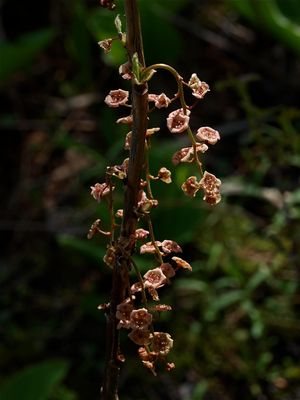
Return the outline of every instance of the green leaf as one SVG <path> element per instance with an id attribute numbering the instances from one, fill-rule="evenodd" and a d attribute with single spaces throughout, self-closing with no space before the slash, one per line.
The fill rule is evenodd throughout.
<path id="1" fill-rule="evenodd" d="M 30 366 L 10 377 L 0 388 L 0 400 L 47 400 L 48 396 L 55 385 L 62 381 L 66 374 L 68 369 L 68 362 L 61 360 L 59 361 L 48 361 Z"/>
<path id="2" fill-rule="evenodd" d="M 58 243 L 63 247 L 67 247 L 73 249 L 95 261 L 99 262 L 103 257 L 105 255 L 105 251 L 104 247 L 93 244 L 89 241 L 86 239 L 81 239 L 74 237 L 70 235 L 58 235 L 57 240 L 58 238 Z"/>
<path id="3" fill-rule="evenodd" d="M 1 61 L 0 66 L 0 83 L 5 83 L 18 71 L 22 69 L 27 68 L 31 65 L 35 57 L 46 48 L 53 39 L 55 35 L 55 30 L 49 28 L 24 35 L 18 40 L 14 42 L 5 42 L 0 44 L 0 57 Z"/>

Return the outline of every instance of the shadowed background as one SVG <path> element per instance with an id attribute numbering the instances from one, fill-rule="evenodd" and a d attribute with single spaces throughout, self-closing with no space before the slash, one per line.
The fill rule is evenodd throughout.
<path id="1" fill-rule="evenodd" d="M 136 354 L 136 346 L 122 334 L 123 350 L 126 360 L 120 380 L 120 399 L 125 400 L 238 400 L 300 400 L 299 256 L 300 234 L 299 228 L 300 208 L 299 174 L 300 160 L 300 84 L 300 10 L 297 0 L 140 0 L 146 63 L 162 62 L 172 64 L 187 81 L 193 72 L 210 85 L 211 91 L 193 112 L 191 123 L 194 129 L 207 125 L 219 130 L 222 140 L 204 155 L 205 168 L 223 180 L 223 201 L 213 209 L 203 202 L 200 194 L 194 199 L 185 198 L 180 188 L 182 182 L 197 171 L 190 164 L 172 167 L 171 154 L 188 143 L 183 135 L 171 135 L 164 121 L 170 110 L 157 111 L 151 115 L 150 127 L 160 126 L 161 130 L 154 140 L 151 152 L 151 168 L 154 174 L 162 165 L 172 170 L 174 184 L 153 183 L 153 189 L 160 206 L 152 213 L 157 240 L 172 239 L 182 244 L 185 259 L 193 265 L 193 273 L 180 271 L 171 285 L 160 290 L 161 302 L 172 305 L 173 311 L 162 316 L 157 326 L 174 337 L 174 348 L 169 358 L 177 365 L 172 373 L 161 372 L 156 378 L 142 368 Z M 111 272 L 102 262 L 106 244 L 101 238 L 86 239 L 87 230 L 96 218 L 109 222 L 105 204 L 96 204 L 90 195 L 90 185 L 103 181 L 106 165 L 120 164 L 127 155 L 123 148 L 126 128 L 115 124 L 116 119 L 127 114 L 125 110 L 111 110 L 103 102 L 108 90 L 129 87 L 118 75 L 118 66 L 125 61 L 124 51 L 117 43 L 106 57 L 97 46 L 98 41 L 115 35 L 114 14 L 102 9 L 93 0 L 63 0 L 35 1 L 1 0 L 0 5 L 0 95 L 1 169 L 0 224 L 1 244 L 0 267 L 1 302 L 0 319 L 0 400 L 70 400 L 97 399 L 102 375 L 105 343 L 105 317 L 96 307 L 109 299 Z M 153 76 L 150 92 L 174 95 L 177 87 L 166 71 Z M 153 266 L 151 258 L 136 258 L 143 273 Z M 122 194 L 116 195 L 117 208 L 121 205 Z M 122 3 L 118 11 L 123 19 Z"/>

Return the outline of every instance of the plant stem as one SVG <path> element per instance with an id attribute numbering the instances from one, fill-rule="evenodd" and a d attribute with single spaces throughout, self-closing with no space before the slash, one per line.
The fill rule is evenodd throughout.
<path id="1" fill-rule="evenodd" d="M 120 236 L 116 245 L 116 260 L 113 270 L 111 299 L 107 325 L 106 360 L 104 378 L 101 396 L 101 400 L 118 400 L 118 381 L 120 369 L 122 363 L 120 355 L 119 344 L 119 330 L 117 329 L 116 308 L 126 297 L 126 293 L 128 286 L 128 276 L 130 268 L 131 257 L 135 244 L 134 233 L 136 229 L 138 217 L 136 210 L 140 186 L 141 172 L 144 164 L 145 150 L 145 138 L 147 127 L 148 97 L 148 89 L 147 84 L 138 85 L 132 81 L 132 107 L 133 115 L 132 138 L 127 179 L 124 198 L 124 214 L 122 223 Z M 140 21 L 137 0 L 125 0 L 125 12 L 127 24 L 126 39 L 126 47 L 130 63 L 134 54 L 137 53 L 141 67 L 145 67 Z"/>

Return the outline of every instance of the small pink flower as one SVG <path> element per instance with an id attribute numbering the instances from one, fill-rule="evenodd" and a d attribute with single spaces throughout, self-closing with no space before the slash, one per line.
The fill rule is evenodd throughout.
<path id="1" fill-rule="evenodd" d="M 90 187 L 92 197 L 99 202 L 102 198 L 110 193 L 110 187 L 107 183 L 99 184 L 101 183 L 96 183 L 95 185 Z M 114 187 L 112 187 L 112 189 L 113 191 Z"/>
<path id="2" fill-rule="evenodd" d="M 152 320 L 152 314 L 149 313 L 147 309 L 143 308 L 139 309 L 137 309 L 132 311 L 130 315 L 130 321 L 132 330 L 133 329 L 147 329 L 150 324 L 151 324 Z"/>
<path id="3" fill-rule="evenodd" d="M 198 129 L 196 136 L 199 140 L 203 141 L 207 141 L 208 143 L 213 145 L 217 143 L 218 140 L 220 140 L 220 137 L 219 132 L 209 127 L 202 127 Z"/>
<path id="4" fill-rule="evenodd" d="M 166 282 L 166 277 L 163 273 L 161 269 L 162 268 L 157 268 L 150 270 L 144 275 L 145 281 L 144 283 L 145 287 L 150 286 L 156 289 L 162 287 Z"/>
<path id="5" fill-rule="evenodd" d="M 119 73 L 122 77 L 122 78 L 126 80 L 130 80 L 131 79 L 133 75 L 130 67 L 130 63 L 129 62 L 123 63 L 125 64 L 120 65 L 119 69 Z"/>
<path id="6" fill-rule="evenodd" d="M 186 147 L 188 148 L 183 148 L 178 151 L 173 155 L 172 159 L 173 165 L 177 165 L 181 162 L 185 162 L 190 163 L 194 161 L 194 148 L 192 147 Z M 204 153 L 208 150 L 208 146 L 206 144 L 202 143 L 196 143 L 196 149 L 197 153 L 199 152 Z"/>
<path id="7" fill-rule="evenodd" d="M 196 74 L 194 73 L 193 73 L 188 83 L 188 86 L 193 90 L 192 95 L 196 97 L 197 98 L 202 99 L 207 92 L 210 91 L 209 86 L 206 82 L 200 80 Z"/>
<path id="8" fill-rule="evenodd" d="M 151 242 L 147 242 L 147 243 L 141 246 L 140 249 L 140 254 L 154 254 L 156 251 L 156 249 L 153 243 Z M 159 246 L 161 245 L 161 242 L 157 241 L 156 240 L 156 245 Z"/>
<path id="9" fill-rule="evenodd" d="M 164 240 L 161 244 L 162 249 L 164 253 L 168 254 L 172 252 L 179 253 L 177 252 L 182 252 L 182 250 L 180 246 L 174 241 L 170 240 Z"/>
<path id="10" fill-rule="evenodd" d="M 113 90 L 109 92 L 104 101 L 110 107 L 114 108 L 118 107 L 127 103 L 129 95 L 129 92 L 121 89 L 117 89 L 119 90 Z"/>
<path id="11" fill-rule="evenodd" d="M 161 355 L 166 355 L 169 353 L 173 346 L 173 341 L 170 335 L 170 334 L 162 332 L 154 332 L 153 335 L 152 341 L 152 345 L 153 351 L 158 353 Z"/>
<path id="12" fill-rule="evenodd" d="M 113 41 L 113 39 L 109 38 L 98 42 L 99 46 L 104 50 L 105 54 L 108 54 L 111 50 L 112 45 Z"/>
<path id="13" fill-rule="evenodd" d="M 176 263 L 177 268 L 182 268 L 187 269 L 191 271 L 192 271 L 192 269 L 191 265 L 184 260 L 179 257 L 174 256 L 173 258 L 172 256 L 172 260 Z"/>
<path id="14" fill-rule="evenodd" d="M 185 195 L 186 195 L 190 197 L 195 197 L 196 194 L 200 188 L 200 184 L 195 176 L 191 176 L 183 183 L 181 187 Z"/>
<path id="15" fill-rule="evenodd" d="M 171 102 L 171 100 L 164 94 L 166 93 L 161 93 L 160 95 L 150 94 L 148 96 L 148 100 L 151 101 L 155 102 L 155 107 L 159 108 L 159 109 L 164 107 L 167 108 Z"/>
<path id="16" fill-rule="evenodd" d="M 172 182 L 171 175 L 171 173 L 167 168 L 163 167 L 158 171 L 158 176 L 161 181 L 168 184 Z"/>
<path id="17" fill-rule="evenodd" d="M 175 276 L 175 272 L 172 266 L 170 266 L 172 265 L 168 263 L 164 263 L 162 264 L 161 264 L 159 268 L 161 268 L 161 269 L 163 273 L 167 278 L 171 278 L 171 277 Z"/>
<path id="18" fill-rule="evenodd" d="M 186 109 L 186 115 L 183 110 L 184 109 L 179 109 L 170 113 L 167 119 L 167 126 L 171 133 L 181 133 L 185 131 L 188 128 L 189 124 L 189 119 L 190 111 Z"/>
<path id="19" fill-rule="evenodd" d="M 138 239 L 144 239 L 149 235 L 149 231 L 145 230 L 141 228 L 135 231 L 135 238 Z"/>
<path id="20" fill-rule="evenodd" d="M 133 329 L 128 335 L 128 336 L 132 341 L 138 345 L 146 345 L 149 343 L 150 339 L 150 331 L 147 329 Z"/>

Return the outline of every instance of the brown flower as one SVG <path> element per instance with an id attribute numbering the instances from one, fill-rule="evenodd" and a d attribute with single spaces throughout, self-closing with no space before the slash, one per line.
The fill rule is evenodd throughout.
<path id="1" fill-rule="evenodd" d="M 152 347 L 154 352 L 159 353 L 159 354 L 164 356 L 168 354 L 172 348 L 173 346 L 173 341 L 170 335 L 170 334 L 162 332 L 155 332 L 153 333 L 152 342 Z"/>
<path id="2" fill-rule="evenodd" d="M 135 238 L 138 239 L 144 239 L 149 235 L 149 231 L 145 230 L 141 228 L 140 228 L 135 231 Z"/>
<path id="3" fill-rule="evenodd" d="M 175 272 L 172 266 L 170 266 L 172 265 L 168 263 L 164 263 L 162 264 L 161 264 L 159 268 L 161 268 L 162 271 L 164 275 L 168 278 L 170 278 L 174 276 L 175 274 Z"/>
<path id="4" fill-rule="evenodd" d="M 152 242 L 148 242 L 146 243 L 140 247 L 140 254 L 154 254 L 156 252 L 156 248 Z M 160 246 L 161 244 L 161 242 L 159 241 L 155 241 L 156 246 Z"/>
<path id="5" fill-rule="evenodd" d="M 177 165 L 181 162 L 185 162 L 190 163 L 194 161 L 194 148 L 192 147 L 186 147 L 188 148 L 183 148 L 178 151 L 173 155 L 172 159 L 173 165 Z M 199 152 L 203 153 L 207 151 L 208 150 L 208 146 L 206 144 L 202 143 L 196 143 L 196 149 L 197 153 Z"/>
<path id="6" fill-rule="evenodd" d="M 119 73 L 122 77 L 122 78 L 126 80 L 130 80 L 133 76 L 131 69 L 130 64 L 131 63 L 127 62 L 121 65 L 120 65 L 119 69 Z"/>
<path id="7" fill-rule="evenodd" d="M 190 111 L 186 109 L 186 113 L 184 113 L 183 109 L 178 109 L 170 113 L 167 119 L 167 126 L 171 133 L 181 133 L 188 129 L 189 123 L 189 119 Z"/>
<path id="8" fill-rule="evenodd" d="M 112 45 L 113 41 L 113 39 L 109 38 L 98 42 L 99 46 L 104 50 L 105 54 L 108 54 L 111 50 Z"/>
<path id="9" fill-rule="evenodd" d="M 193 73 L 188 83 L 188 86 L 193 90 L 192 95 L 196 97 L 197 98 L 202 99 L 207 92 L 210 91 L 209 86 L 206 82 L 202 81 L 198 78 L 197 74 Z"/>
<path id="10" fill-rule="evenodd" d="M 130 315 L 130 320 L 131 328 L 134 329 L 146 329 L 151 324 L 152 320 L 152 314 L 149 313 L 147 309 L 143 308 L 139 309 L 137 309 L 132 311 Z"/>
<path id="11" fill-rule="evenodd" d="M 171 175 L 171 173 L 167 168 L 163 167 L 158 171 L 158 176 L 161 181 L 168 184 L 172 182 Z"/>
<path id="12" fill-rule="evenodd" d="M 130 300 L 127 299 L 117 306 L 116 318 L 120 320 L 120 321 L 117 327 L 118 329 L 123 328 L 129 329 L 130 327 L 130 317 L 131 313 L 133 310 L 133 305 L 130 301 Z"/>
<path id="13" fill-rule="evenodd" d="M 182 268 L 187 269 L 191 271 L 192 271 L 192 269 L 191 265 L 184 260 L 179 257 L 174 256 L 173 258 L 172 256 L 172 260 L 176 263 L 177 268 Z"/>
<path id="14" fill-rule="evenodd" d="M 197 192 L 200 188 L 200 184 L 195 176 L 191 176 L 183 183 L 181 187 L 184 193 L 185 194 L 190 197 L 195 197 L 195 196 Z"/>
<path id="15" fill-rule="evenodd" d="M 129 92 L 121 89 L 117 89 L 119 90 L 111 90 L 107 96 L 105 98 L 105 103 L 110 107 L 114 108 L 118 107 L 127 103 L 129 95 Z"/>
<path id="16" fill-rule="evenodd" d="M 149 343 L 150 339 L 150 331 L 147 329 L 133 329 L 128 335 L 128 336 L 132 341 L 138 345 L 146 345 Z"/>
<path id="17" fill-rule="evenodd" d="M 133 116 L 131 115 L 128 116 L 120 118 L 115 122 L 118 123 L 119 123 L 131 125 L 133 121 Z"/>

